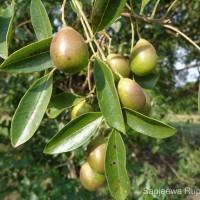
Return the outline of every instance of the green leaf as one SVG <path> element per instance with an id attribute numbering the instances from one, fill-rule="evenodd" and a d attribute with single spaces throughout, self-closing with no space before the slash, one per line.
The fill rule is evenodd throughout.
<path id="1" fill-rule="evenodd" d="M 100 59 L 96 58 L 94 68 L 94 77 L 96 85 L 97 95 L 99 105 L 102 113 L 108 124 L 112 127 L 124 133 L 125 133 L 125 126 L 121 107 L 117 92 L 115 86 L 113 75 L 111 71 Z"/>
<path id="2" fill-rule="evenodd" d="M 8 56 L 8 50 L 9 44 L 11 37 L 12 32 L 12 28 L 14 13 L 15 4 L 14 0 L 13 0 L 11 4 L 6 8 L 0 17 L 0 57 L 4 58 L 5 60 Z"/>
<path id="3" fill-rule="evenodd" d="M 0 69 L 5 72 L 10 73 L 29 73 L 37 71 L 41 71 L 45 69 L 49 68 L 53 66 L 53 62 L 51 61 L 50 54 L 49 50 L 52 38 L 52 37 L 31 44 L 25 47 L 20 49 L 12 54 L 0 65 Z"/>
<path id="4" fill-rule="evenodd" d="M 134 130 L 138 132 L 146 135 L 152 137 L 160 139 L 169 137 L 175 134 L 176 133 L 176 129 L 164 123 L 146 116 L 140 113 L 133 110 L 127 109 L 129 108 L 124 108 L 127 122 L 127 125 Z"/>
<path id="5" fill-rule="evenodd" d="M 11 142 L 14 148 L 24 143 L 30 139 L 33 136 L 40 124 L 44 115 L 52 93 L 52 73 L 51 73 L 49 74 L 48 74 L 36 81 L 34 83 L 25 94 L 21 100 L 15 113 L 12 121 L 11 128 Z"/>
<path id="6" fill-rule="evenodd" d="M 148 4 L 150 1 L 151 0 L 142 0 L 141 11 L 140 9 L 140 14 L 142 14 L 145 8 Z"/>
<path id="7" fill-rule="evenodd" d="M 30 9 L 31 17 L 31 21 L 38 40 L 41 40 L 52 36 L 52 28 L 50 23 L 49 18 L 46 11 L 44 6 L 41 1 L 42 0 L 31 0 L 31 5 Z"/>
<path id="8" fill-rule="evenodd" d="M 126 168 L 126 152 L 124 143 L 120 134 L 117 130 L 113 129 L 113 130 L 109 138 L 107 147 L 105 165 L 105 170 L 108 186 L 111 193 L 114 198 L 118 200 L 125 200 L 130 190 L 130 183 Z"/>
<path id="9" fill-rule="evenodd" d="M 120 17 L 121 13 L 123 10 L 125 6 L 126 2 L 126 0 L 96 0 L 93 8 L 92 15 L 92 28 L 94 33 L 95 33 L 109 26 L 119 17 Z"/>
<path id="10" fill-rule="evenodd" d="M 134 76 L 135 81 L 139 84 L 140 84 L 140 86 L 147 89 L 151 89 L 154 88 L 157 83 L 159 79 L 159 75 L 154 73 L 151 73 L 151 74 L 141 77 L 138 76 Z"/>
<path id="11" fill-rule="evenodd" d="M 61 112 L 70 107 L 74 106 L 80 102 L 81 101 L 85 98 L 72 93 L 63 93 L 56 95 L 51 98 L 48 108 L 48 112 L 47 113 L 50 118 L 54 118 L 58 116 Z"/>
<path id="12" fill-rule="evenodd" d="M 66 152 L 71 151 L 79 147 L 89 140 L 95 133 L 98 128 L 100 125 L 102 120 L 102 116 L 101 113 L 87 113 L 75 119 L 70 122 L 59 131 L 49 142 L 46 146 L 44 150 L 44 153 L 49 154 L 54 154 Z"/>

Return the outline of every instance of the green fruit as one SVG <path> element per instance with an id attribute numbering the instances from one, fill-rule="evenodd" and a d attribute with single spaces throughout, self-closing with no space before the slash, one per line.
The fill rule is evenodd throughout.
<path id="1" fill-rule="evenodd" d="M 93 112 L 93 109 L 91 105 L 84 101 L 83 101 L 79 103 L 72 108 L 71 114 L 71 118 L 74 119 L 81 115 L 82 115 L 89 112 Z"/>
<path id="2" fill-rule="evenodd" d="M 130 68 L 129 64 L 125 58 L 121 55 L 117 54 L 110 54 L 110 56 L 109 54 L 107 58 L 108 62 L 108 65 L 111 69 L 113 73 L 115 82 L 118 82 L 120 78 L 119 75 L 125 78 L 129 77 L 130 73 Z"/>
<path id="3" fill-rule="evenodd" d="M 137 111 L 141 109 L 145 105 L 146 99 L 145 95 L 142 89 L 139 84 L 138 84 L 132 80 L 127 78 L 121 78 L 118 84 L 118 89 L 117 87 L 119 98 L 123 107 L 126 107 Z"/>
<path id="4" fill-rule="evenodd" d="M 157 57 L 156 52 L 152 44 L 147 41 L 148 40 L 140 39 L 135 46 L 131 54 L 131 60 L 130 64 L 132 72 L 137 75 L 140 76 L 144 76 L 151 73 L 155 68 L 156 66 L 157 61 Z"/>
<path id="5" fill-rule="evenodd" d="M 105 176 L 101 174 L 97 173 L 93 170 L 92 170 L 90 166 L 87 162 L 85 163 L 81 166 L 80 173 L 80 180 L 82 184 L 86 189 L 90 191 L 94 191 L 101 187 L 104 184 L 105 180 Z"/>
<path id="6" fill-rule="evenodd" d="M 72 28 L 70 27 L 67 27 L 63 28 L 56 34 L 51 43 L 50 50 L 51 59 L 53 60 L 55 66 L 62 71 L 66 72 L 67 73 L 76 73 L 80 71 L 86 67 L 87 66 L 89 54 L 88 53 L 88 48 L 82 36 L 76 31 Z"/>
<path id="7" fill-rule="evenodd" d="M 93 141 L 92 142 L 89 147 L 89 154 L 87 160 L 91 168 L 98 173 L 104 173 L 105 169 L 105 158 L 106 152 L 107 142 L 104 138 L 100 137 L 101 138 L 97 138 Z"/>
<path id="8" fill-rule="evenodd" d="M 144 107 L 143 108 L 139 110 L 139 112 L 145 115 L 149 116 L 151 111 L 151 101 L 149 95 L 145 93 L 146 98 L 146 102 Z"/>

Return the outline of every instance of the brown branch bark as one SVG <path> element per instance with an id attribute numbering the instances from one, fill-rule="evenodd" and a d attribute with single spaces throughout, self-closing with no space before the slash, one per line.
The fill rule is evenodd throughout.
<path id="1" fill-rule="evenodd" d="M 180 35 L 194 46 L 200 51 L 200 47 L 186 35 L 177 28 L 172 26 L 171 24 L 170 26 L 171 22 L 170 19 L 152 19 L 145 16 L 142 16 L 129 13 L 122 13 L 121 16 L 129 18 L 132 18 L 134 20 L 138 20 L 143 21 L 149 23 L 155 23 L 160 25 L 165 28 L 175 32 L 179 34 Z"/>

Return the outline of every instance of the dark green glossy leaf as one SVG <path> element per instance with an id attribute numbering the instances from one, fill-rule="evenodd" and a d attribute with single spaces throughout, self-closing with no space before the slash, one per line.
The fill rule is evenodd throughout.
<path id="1" fill-rule="evenodd" d="M 52 36 L 52 28 L 46 11 L 44 6 L 41 1 L 42 0 L 31 0 L 31 21 L 36 35 L 38 40 L 41 40 Z"/>
<path id="2" fill-rule="evenodd" d="M 71 151 L 79 147 L 89 140 L 95 133 L 98 128 L 100 125 L 102 120 L 102 116 L 101 113 L 87 113 L 75 119 L 70 122 L 59 131 L 49 142 L 46 146 L 44 150 L 44 153 L 50 154 L 54 154 L 66 152 Z"/>
<path id="3" fill-rule="evenodd" d="M 157 83 L 159 79 L 159 75 L 154 73 L 141 77 L 139 77 L 135 75 L 134 78 L 136 82 L 140 84 L 140 86 L 147 89 L 151 89 L 154 88 Z"/>
<path id="4" fill-rule="evenodd" d="M 16 147 L 24 143 L 30 139 L 34 134 L 39 126 L 44 115 L 52 93 L 52 73 L 50 73 L 41 78 L 35 82 L 34 83 L 25 94 L 21 100 L 15 113 L 12 121 L 11 130 L 11 142 L 14 147 Z"/>
<path id="5" fill-rule="evenodd" d="M 49 68 L 53 66 L 53 62 L 51 61 L 50 54 L 49 50 L 52 38 L 52 37 L 31 44 L 25 47 L 20 49 L 12 54 L 1 64 L 0 69 L 8 73 L 29 73 L 37 71 L 41 71 L 45 69 Z"/>
<path id="6" fill-rule="evenodd" d="M 0 18 L 0 57 L 4 58 L 5 60 L 8 56 L 8 51 L 9 43 L 11 38 L 12 30 L 13 19 L 14 13 L 15 4 L 14 0 L 13 0 L 11 4 L 11 5 L 8 6 L 1 15 Z"/>
<path id="7" fill-rule="evenodd" d="M 49 104 L 47 113 L 50 118 L 54 118 L 56 117 L 63 111 L 67 108 L 74 106 L 85 98 L 72 93 L 62 93 L 54 96 L 53 96 Z"/>
<path id="8" fill-rule="evenodd" d="M 126 3 L 126 0 L 96 0 L 93 8 L 92 15 L 92 28 L 94 33 L 95 33 L 105 28 L 106 28 L 114 22 L 121 14 L 121 13 L 123 10 Z"/>
<path id="9" fill-rule="evenodd" d="M 149 136 L 152 137 L 160 139 L 169 137 L 175 134 L 176 133 L 176 129 L 164 123 L 146 116 L 140 113 L 133 110 L 127 109 L 129 108 L 124 108 L 127 122 L 127 125 L 134 130 L 138 132 Z"/>
<path id="10" fill-rule="evenodd" d="M 130 190 L 130 182 L 127 174 L 126 165 L 126 152 L 124 143 L 120 134 L 117 130 L 113 129 L 113 130 L 109 138 L 106 153 L 105 168 L 107 181 L 109 189 L 113 197 L 118 200 L 123 200 L 127 197 Z"/>
<path id="11" fill-rule="evenodd" d="M 111 71 L 100 59 L 96 58 L 95 62 L 94 71 L 94 77 L 96 85 L 97 95 L 99 105 L 102 113 L 104 117 L 110 126 L 124 133 L 125 133 L 125 128 L 123 116 L 118 95 L 116 90 L 114 81 L 113 76 Z"/>

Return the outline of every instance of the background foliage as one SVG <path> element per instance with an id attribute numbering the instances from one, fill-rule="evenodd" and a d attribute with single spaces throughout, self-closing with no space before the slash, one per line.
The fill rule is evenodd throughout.
<path id="1" fill-rule="evenodd" d="M 68 122 L 70 109 L 68 109 L 56 119 L 50 120 L 46 115 L 36 135 L 27 143 L 15 149 L 11 148 L 9 136 L 11 120 L 21 98 L 29 87 L 42 73 L 12 75 L 1 72 L 0 83 L 0 199 L 85 199 L 112 199 L 106 186 L 96 193 L 90 193 L 82 188 L 77 178 L 80 166 L 84 161 L 86 154 L 86 146 L 73 152 L 53 156 L 42 154 L 43 148 L 47 142 L 59 128 Z M 130 131 L 131 140 L 127 140 L 127 166 L 132 187 L 129 199 L 143 199 L 143 188 L 182 188 L 186 187 L 200 188 L 199 147 L 200 142 L 199 131 L 200 125 L 199 121 L 183 123 L 179 123 L 175 117 L 170 120 L 172 124 L 178 128 L 178 133 L 171 138 L 163 140 L 156 140 Z M 158 68 L 160 75 L 158 83 L 151 94 L 153 101 L 153 109 L 152 116 L 165 121 L 169 119 L 168 113 L 177 114 L 197 114 L 198 74 L 192 83 L 187 83 L 189 70 L 185 69 L 199 69 L 199 54 L 195 48 L 182 38 L 155 24 L 150 24 L 143 22 L 139 22 L 139 30 L 141 35 L 155 46 L 159 57 Z M 198 1 L 183 0 L 177 2 L 172 11 L 170 17 L 171 21 L 199 45 L 200 39 L 198 34 L 200 21 L 199 16 L 200 5 Z M 30 20 L 30 1 L 16 0 L 16 5 L 10 52 L 11 53 L 37 40 Z M 112 39 L 112 51 L 128 56 L 131 43 L 131 27 L 128 19 L 120 18 L 107 30 Z M 63 73 L 57 71 L 54 80 L 53 94 L 68 92 L 72 90 L 81 95 L 88 91 L 85 81 L 86 72 L 70 77 Z M 43 1 L 55 33 L 61 25 L 61 15 L 59 11 L 62 1 Z M 67 1 L 66 12 L 67 23 L 83 34 L 82 26 Z M 172 2 L 166 0 L 160 2 L 156 16 L 161 17 Z M 149 16 L 156 1 L 152 1 L 144 10 L 145 15 Z M 86 14 L 91 12 L 90 1 L 84 0 L 83 5 Z M 137 0 L 132 1 L 136 12 L 139 15 L 141 1 Z M 0 0 L 0 15 L 10 2 Z M 183 64 L 185 70 L 177 69 L 177 63 Z M 185 196 L 175 195 L 171 199 L 183 199 Z M 156 199 L 167 199 L 164 196 Z M 139 40 L 136 35 L 135 41 Z"/>

